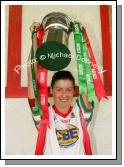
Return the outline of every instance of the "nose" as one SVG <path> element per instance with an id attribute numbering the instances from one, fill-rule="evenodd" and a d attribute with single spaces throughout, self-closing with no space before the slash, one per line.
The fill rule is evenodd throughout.
<path id="1" fill-rule="evenodd" d="M 63 96 L 61 97 L 65 97 L 63 98 L 67 97 L 67 91 L 65 90 L 63 90 L 61 95 Z"/>

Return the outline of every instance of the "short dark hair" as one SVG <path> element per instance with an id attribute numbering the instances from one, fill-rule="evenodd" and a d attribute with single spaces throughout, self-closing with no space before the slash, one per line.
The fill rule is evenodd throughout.
<path id="1" fill-rule="evenodd" d="M 61 79 L 65 80 L 70 79 L 68 80 L 72 81 L 74 87 L 75 89 L 75 80 L 72 74 L 71 73 L 71 72 L 64 70 L 63 71 L 59 71 L 55 73 L 54 74 L 52 78 L 51 85 L 52 89 L 56 81 L 61 80 Z"/>

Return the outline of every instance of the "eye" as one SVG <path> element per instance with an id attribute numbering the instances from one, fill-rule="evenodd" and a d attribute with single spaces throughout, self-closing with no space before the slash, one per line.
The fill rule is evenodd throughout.
<path id="1" fill-rule="evenodd" d="M 72 92 L 74 90 L 72 88 L 68 88 L 67 90 L 68 92 Z"/>
<path id="2" fill-rule="evenodd" d="M 57 93 L 58 92 L 61 92 L 63 90 L 60 88 L 56 88 Z"/>

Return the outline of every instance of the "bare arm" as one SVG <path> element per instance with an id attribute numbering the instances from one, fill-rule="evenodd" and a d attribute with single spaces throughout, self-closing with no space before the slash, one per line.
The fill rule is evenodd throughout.
<path id="1" fill-rule="evenodd" d="M 35 98 L 34 93 L 32 81 L 31 66 L 31 52 L 30 52 L 27 63 L 28 63 L 27 75 L 28 77 L 28 98 L 30 99 L 34 99 Z M 34 49 L 34 54 L 36 54 L 37 44 L 36 38 L 36 34 L 35 33 L 33 41 Z M 37 29 L 40 25 L 40 23 L 34 22 L 30 27 L 30 31 L 32 32 L 34 28 L 35 25 Z M 35 63 L 34 64 L 35 70 L 36 75 L 37 73 L 37 63 L 35 58 L 35 62 L 34 60 Z M 36 58 L 36 55 L 33 56 Z"/>
<path id="2" fill-rule="evenodd" d="M 28 99 L 32 114 L 32 117 L 34 122 L 37 129 L 39 130 L 40 118 L 40 116 L 37 110 L 37 107 L 35 105 L 35 99 L 33 86 L 32 81 L 31 65 L 32 61 L 31 63 L 31 50 L 30 52 L 27 63 L 28 65 L 27 73 L 28 83 Z M 36 38 L 36 34 L 35 34 L 33 39 L 34 53 L 34 59 L 36 59 L 32 62 L 34 62 L 35 73 L 37 76 L 37 67 L 36 56 L 37 42 Z M 30 29 L 31 33 L 35 25 L 37 29 L 40 25 L 40 24 L 35 22 L 31 25 Z"/>

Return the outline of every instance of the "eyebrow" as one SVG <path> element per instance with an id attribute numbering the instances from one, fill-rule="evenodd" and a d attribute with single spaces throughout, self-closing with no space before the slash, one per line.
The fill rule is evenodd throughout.
<path id="1" fill-rule="evenodd" d="M 54 88 L 61 88 L 63 87 L 59 87 L 55 86 Z M 73 88 L 73 86 L 69 87 L 66 88 L 68 89 L 69 88 Z"/>

